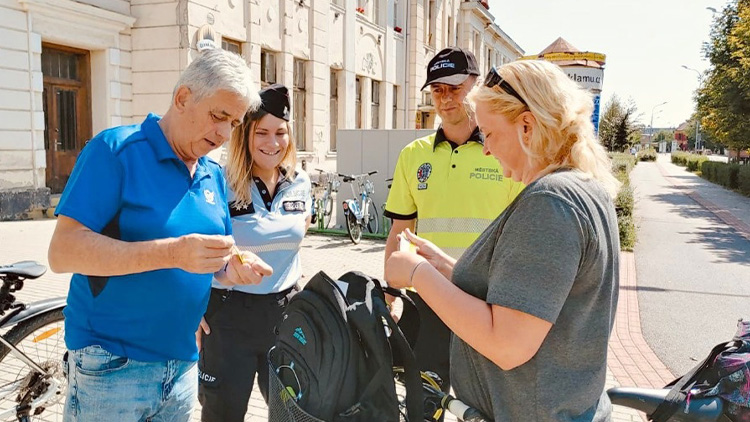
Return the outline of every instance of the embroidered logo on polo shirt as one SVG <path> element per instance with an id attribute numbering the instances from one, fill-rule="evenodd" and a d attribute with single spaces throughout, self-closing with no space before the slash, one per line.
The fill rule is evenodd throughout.
<path id="1" fill-rule="evenodd" d="M 214 196 L 215 198 L 214 192 L 211 191 L 207 189 L 205 189 L 204 192 L 205 199 L 208 204 L 216 205 L 215 204 L 215 203 Z"/>
<path id="2" fill-rule="evenodd" d="M 432 167 L 430 163 L 424 163 L 419 166 L 416 176 L 419 182 L 418 186 L 418 190 L 423 190 L 427 189 L 427 185 L 426 180 L 431 176 Z"/>

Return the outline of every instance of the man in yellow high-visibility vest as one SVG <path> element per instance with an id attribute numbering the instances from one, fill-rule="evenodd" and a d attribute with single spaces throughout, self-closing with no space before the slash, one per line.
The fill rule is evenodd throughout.
<path id="1" fill-rule="evenodd" d="M 441 50 L 428 64 L 427 79 L 422 89 L 429 86 L 436 112 L 442 121 L 436 133 L 417 139 L 406 146 L 400 153 L 384 214 L 394 220 L 386 245 L 385 260 L 398 248 L 397 235 L 407 228 L 435 244 L 456 259 L 514 199 L 525 186 L 504 177 L 502 168 L 496 158 L 483 154 L 483 138 L 474 119 L 466 110 L 464 99 L 476 82 L 479 73 L 474 55 L 470 52 L 456 47 Z M 444 381 L 443 388 L 446 392 L 450 389 L 449 366 L 450 331 L 415 292 L 407 292 L 417 305 L 419 320 L 419 334 L 416 333 L 417 317 L 410 308 L 405 307 L 399 324 L 407 335 L 417 335 L 416 356 L 421 369 L 436 372 Z"/>

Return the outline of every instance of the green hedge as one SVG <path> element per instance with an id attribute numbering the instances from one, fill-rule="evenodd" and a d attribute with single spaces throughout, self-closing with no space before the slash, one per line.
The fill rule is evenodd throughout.
<path id="1" fill-rule="evenodd" d="M 650 148 L 639 151 L 637 157 L 639 161 L 656 161 L 657 157 L 657 155 L 656 150 L 652 148 Z"/>
<path id="2" fill-rule="evenodd" d="M 636 234 L 634 222 L 632 216 L 618 216 L 618 224 L 620 240 L 621 250 L 626 251 L 632 251 L 636 242 Z"/>
<path id="3" fill-rule="evenodd" d="M 750 165 L 744 165 L 739 168 L 738 174 L 738 190 L 743 194 L 750 197 Z"/>
<path id="4" fill-rule="evenodd" d="M 612 172 L 617 176 L 621 172 L 625 172 L 627 175 L 637 163 L 636 157 L 630 154 L 626 153 L 619 153 L 615 152 L 609 154 L 610 158 L 612 162 Z"/>
<path id="5" fill-rule="evenodd" d="M 625 168 L 619 171 L 614 171 L 616 178 L 623 184 L 614 202 L 618 220 L 618 225 L 620 236 L 620 246 L 622 251 L 632 251 L 635 245 L 636 239 L 636 232 L 633 218 L 634 200 L 633 190 L 630 185 L 629 172 L 632 166 L 624 166 Z M 616 163 L 612 167 L 618 167 Z"/>
<path id="6" fill-rule="evenodd" d="M 671 159 L 672 163 L 682 166 L 686 166 L 688 171 L 694 172 L 700 170 L 703 163 L 709 160 L 707 157 L 702 155 L 694 154 L 683 152 L 673 152 L 671 155 Z"/>
<path id="7" fill-rule="evenodd" d="M 633 191 L 632 187 L 627 184 L 623 184 L 615 200 L 615 206 L 618 216 L 618 217 L 625 216 L 632 216 L 634 207 L 634 200 Z"/>
<path id="8" fill-rule="evenodd" d="M 707 161 L 702 163 L 701 168 L 701 176 L 710 181 L 733 190 L 736 190 L 750 197 L 750 166 L 746 165 L 733 164 L 729 164 L 721 162 L 715 162 Z"/>

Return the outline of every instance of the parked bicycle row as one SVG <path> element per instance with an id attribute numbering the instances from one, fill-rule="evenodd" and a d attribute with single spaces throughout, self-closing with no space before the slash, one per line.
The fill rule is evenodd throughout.
<path id="1" fill-rule="evenodd" d="M 330 229 L 335 224 L 334 215 L 334 210 L 338 192 L 342 182 L 350 185 L 352 198 L 341 201 L 341 208 L 344 218 L 344 225 L 351 240 L 356 244 L 360 242 L 364 229 L 373 234 L 377 233 L 388 234 L 386 229 L 390 225 L 381 214 L 372 198 L 375 191 L 374 184 L 370 176 L 376 175 L 378 171 L 370 171 L 360 174 L 345 174 L 315 169 L 318 173 L 318 181 L 312 181 L 312 212 L 313 218 L 312 222 L 320 230 Z"/>

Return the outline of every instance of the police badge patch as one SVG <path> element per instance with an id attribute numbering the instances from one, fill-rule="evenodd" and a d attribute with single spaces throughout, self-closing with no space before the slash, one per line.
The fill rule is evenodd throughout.
<path id="1" fill-rule="evenodd" d="M 293 201 L 286 201 L 282 202 L 283 209 L 287 212 L 304 212 L 305 210 L 305 202 L 300 200 L 295 200 Z"/>
<path id="2" fill-rule="evenodd" d="M 432 167 L 430 163 L 424 163 L 419 166 L 417 173 L 417 178 L 420 183 L 417 185 L 418 190 L 423 190 L 427 189 L 427 185 L 426 180 L 431 176 Z"/>

